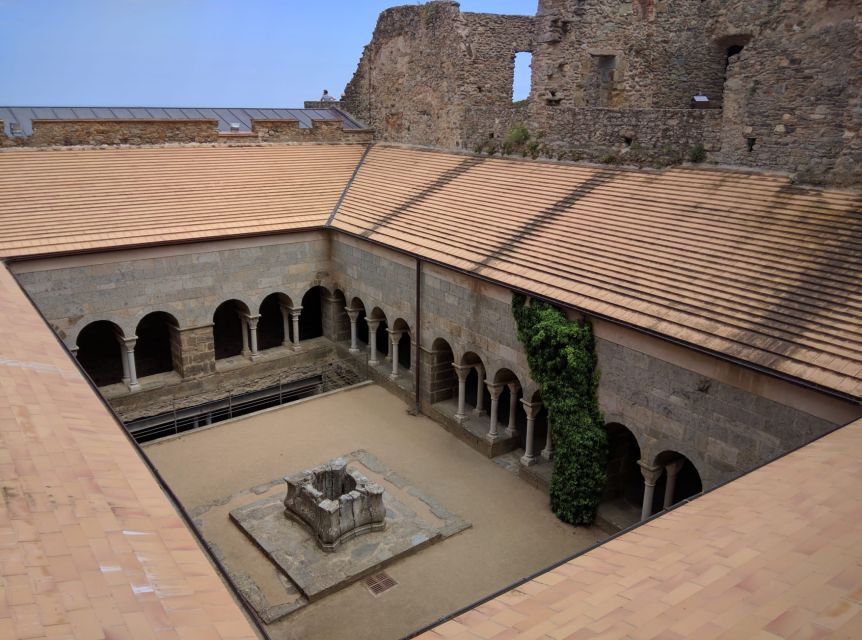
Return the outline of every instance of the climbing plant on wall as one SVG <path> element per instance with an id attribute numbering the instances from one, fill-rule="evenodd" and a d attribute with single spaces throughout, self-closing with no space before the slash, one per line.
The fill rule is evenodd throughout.
<path id="1" fill-rule="evenodd" d="M 532 377 L 541 386 L 543 402 L 547 408 L 554 447 L 554 465 L 550 493 L 552 511 L 563 521 L 572 524 L 589 524 L 593 522 L 601 495 L 606 482 L 607 438 L 597 398 L 598 374 L 592 327 L 588 321 L 578 322 L 568 320 L 562 311 L 542 301 L 534 300 L 528 305 L 524 296 L 515 293 L 512 304 L 519 339 L 525 349 Z"/>

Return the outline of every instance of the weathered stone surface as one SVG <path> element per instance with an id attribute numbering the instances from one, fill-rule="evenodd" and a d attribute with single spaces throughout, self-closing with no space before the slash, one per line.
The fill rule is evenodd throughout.
<path id="1" fill-rule="evenodd" d="M 307 525 L 318 544 L 324 551 L 333 552 L 352 538 L 385 528 L 385 510 L 383 504 L 383 489 L 354 470 L 348 470 L 346 460 L 337 459 L 330 462 L 284 478 L 287 486 L 287 494 L 284 501 L 286 514 Z"/>

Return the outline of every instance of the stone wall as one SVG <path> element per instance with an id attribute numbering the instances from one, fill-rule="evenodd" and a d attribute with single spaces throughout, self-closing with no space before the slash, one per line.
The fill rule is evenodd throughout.
<path id="1" fill-rule="evenodd" d="M 535 18 L 462 13 L 454 1 L 399 7 L 383 12 L 346 93 L 348 108 L 374 126 L 378 138 L 389 141 L 473 150 L 493 136 L 498 141 L 515 124 L 525 124 L 549 158 L 566 151 L 573 157 L 597 159 L 622 153 L 622 148 L 609 151 L 621 136 L 642 140 L 638 154 L 629 155 L 629 161 L 664 164 L 685 159 L 685 149 L 702 144 L 711 162 L 791 172 L 804 182 L 857 186 L 862 180 L 862 18 L 854 0 L 541 0 Z M 532 91 L 527 106 L 511 105 L 512 57 L 516 51 L 532 51 Z M 699 92 L 707 95 L 717 113 L 682 115 Z M 679 149 L 675 155 L 657 151 L 662 149 Z"/>
<path id="2" fill-rule="evenodd" d="M 121 384 L 111 398 L 127 417 L 215 395 L 247 378 L 259 389 L 286 375 L 291 379 L 306 375 L 335 352 L 329 338 L 348 339 L 343 305 L 361 301 L 368 315 L 380 308 L 391 326 L 398 320 L 408 325 L 415 343 L 416 261 L 411 257 L 341 233 L 315 232 L 288 236 L 227 241 L 14 263 L 15 275 L 68 346 L 75 346 L 78 332 L 91 321 L 111 320 L 128 336 L 134 335 L 139 319 L 153 311 L 168 311 L 178 320 L 178 370 L 141 379 L 142 391 L 130 395 Z M 602 321 L 595 321 L 600 372 L 600 404 L 607 421 L 625 425 L 637 438 L 643 459 L 650 461 L 665 450 L 677 451 L 692 460 L 707 488 L 764 462 L 860 414 L 860 410 L 810 390 Z M 420 360 L 422 407 L 437 416 L 430 402 L 451 399 L 454 382 L 450 362 L 465 363 L 469 353 L 481 360 L 488 381 L 509 370 L 518 379 L 528 400 L 539 391 L 531 380 L 525 355 L 517 338 L 509 289 L 439 266 L 423 263 L 421 278 L 421 340 L 410 362 Z M 287 347 L 276 347 L 254 363 L 242 358 L 214 363 L 211 321 L 217 305 L 232 298 L 244 302 L 254 314 L 267 294 L 282 292 L 298 305 L 304 292 L 316 285 L 326 286 L 332 295 L 323 300 L 324 338 L 308 341 L 330 354 L 305 360 Z M 494 452 L 485 439 L 488 417 L 477 416 L 464 427 L 445 423 L 452 431 L 481 450 Z"/>
<path id="3" fill-rule="evenodd" d="M 217 120 L 33 120 L 33 134 L 26 136 L 16 136 L 8 137 L 0 132 L 0 146 L 29 146 L 36 147 L 53 146 L 140 145 L 174 143 L 234 143 L 335 142 L 358 143 L 371 142 L 374 133 L 367 129 L 345 129 L 341 120 L 314 120 L 311 128 L 301 128 L 298 120 L 252 120 L 252 132 L 218 132 Z"/>

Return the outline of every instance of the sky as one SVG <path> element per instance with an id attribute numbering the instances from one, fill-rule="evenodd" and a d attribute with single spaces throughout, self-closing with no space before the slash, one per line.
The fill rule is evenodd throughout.
<path id="1" fill-rule="evenodd" d="M 305 100 L 318 100 L 324 87 L 338 97 L 355 71 L 364 46 L 369 42 L 379 13 L 390 6 L 415 3 L 403 0 L 332 0 L 328 2 L 279 0 L 0 0 L 0 106 L 81 106 L 298 107 Z M 461 0 L 461 11 L 535 15 L 538 0 Z M 524 94 L 523 79 L 516 82 L 516 94 Z"/>

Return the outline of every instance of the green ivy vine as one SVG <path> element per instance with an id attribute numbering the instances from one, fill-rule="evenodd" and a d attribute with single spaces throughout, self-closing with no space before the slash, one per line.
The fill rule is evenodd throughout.
<path id="1" fill-rule="evenodd" d="M 528 306 L 524 295 L 514 294 L 512 304 L 519 339 L 525 349 L 532 377 L 541 386 L 542 400 L 547 409 L 554 447 L 554 466 L 550 491 L 551 509 L 562 521 L 572 524 L 590 524 L 594 521 L 598 505 L 606 483 L 607 436 L 598 402 L 598 373 L 592 328 L 588 321 L 578 322 L 568 320 L 562 311 L 546 303 L 533 299 Z"/>

